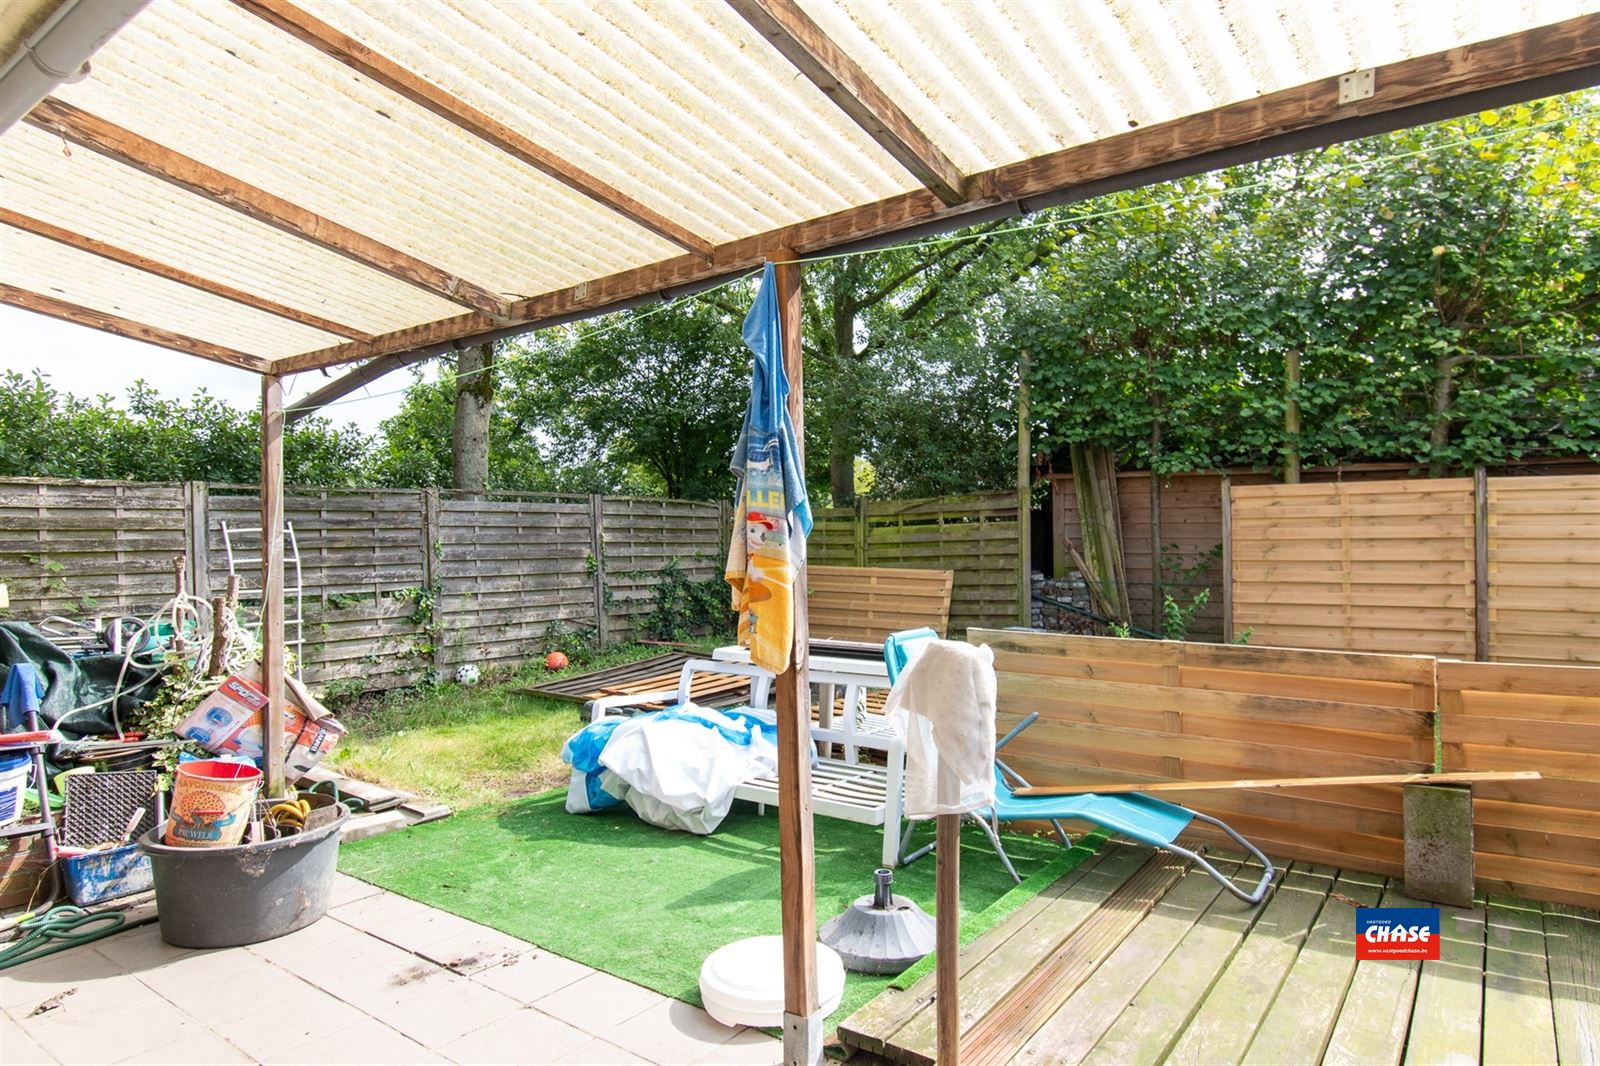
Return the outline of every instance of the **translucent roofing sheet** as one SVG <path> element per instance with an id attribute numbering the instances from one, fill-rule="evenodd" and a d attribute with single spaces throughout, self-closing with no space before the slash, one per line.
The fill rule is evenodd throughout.
<path id="1" fill-rule="evenodd" d="M 417 0 L 297 0 L 306 13 L 717 247 L 918 192 L 920 183 L 723 0 Z M 60 100 L 506 299 L 559 294 L 644 266 L 683 261 L 684 249 L 237 5 L 216 0 L 155 0 L 94 57 L 91 76 L 55 91 Z M 1600 0 L 797 0 L 799 7 L 963 174 L 976 174 L 1337 75 L 1600 11 Z M 105 156 L 20 124 L 0 134 L 0 203 L 14 211 L 370 335 L 461 317 L 462 305 Z M 5 235 L 0 269 L 10 283 L 108 311 L 258 355 L 296 354 L 337 345 L 342 338 L 15 231 Z M 886 211 L 883 229 L 917 219 Z"/>

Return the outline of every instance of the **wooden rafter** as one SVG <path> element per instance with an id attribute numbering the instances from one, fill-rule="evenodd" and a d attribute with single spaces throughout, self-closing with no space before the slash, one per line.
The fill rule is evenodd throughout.
<path id="1" fill-rule="evenodd" d="M 404 67 L 285 0 L 233 0 L 238 6 L 396 93 L 651 232 L 697 255 L 709 258 L 713 247 L 711 242 L 541 146 L 487 114 L 430 83 Z"/>
<path id="2" fill-rule="evenodd" d="M 271 360 L 93 309 L 0 282 L 0 302 L 76 324 L 104 331 L 242 369 L 264 374 L 271 370 Z"/>
<path id="3" fill-rule="evenodd" d="M 730 6 L 875 141 L 947 206 L 965 203 L 965 176 L 886 93 L 792 0 L 727 0 Z"/>
<path id="4" fill-rule="evenodd" d="M 366 362 L 312 392 L 286 409 L 286 424 L 291 425 L 304 418 L 312 416 L 321 408 L 378 379 L 393 371 L 430 357 L 423 353 L 412 352 L 383 356 Z"/>
<path id="5" fill-rule="evenodd" d="M 925 224 L 954 228 L 976 209 L 1036 198 L 1186 160 L 1199 160 L 1230 149 L 1251 149 L 1269 141 L 1260 158 L 1274 154 L 1269 139 L 1329 127 L 1353 119 L 1437 103 L 1474 93 L 1566 74 L 1589 85 L 1600 82 L 1600 16 L 1596 14 L 1377 68 L 1375 96 L 1352 104 L 1338 104 L 1337 78 L 1328 78 L 1233 104 L 1209 113 L 1177 119 L 973 175 L 966 184 L 973 197 L 958 207 L 947 206 L 929 191 L 919 190 L 717 246 L 710 262 L 688 254 L 513 303 L 508 320 L 497 323 L 481 315 L 464 315 L 278 360 L 283 372 L 320 368 L 470 338 L 513 325 L 530 326 L 579 313 L 595 313 L 630 300 L 754 268 L 773 247 L 788 247 L 803 255 Z M 1323 144 L 1374 132 L 1370 125 L 1357 132 L 1330 131 Z M 1406 124 L 1399 114 L 1389 129 Z M 1278 153 L 1308 146 L 1276 148 Z"/>
<path id="6" fill-rule="evenodd" d="M 26 122 L 76 144 L 340 254 L 355 261 L 467 307 L 496 317 L 508 314 L 508 303 L 503 297 L 254 186 L 57 99 L 47 97 L 24 118 Z"/>
<path id="7" fill-rule="evenodd" d="M 367 336 L 365 332 L 192 273 L 32 217 L 0 206 L 0 222 L 70 247 L 294 322 L 340 336 L 355 339 Z"/>

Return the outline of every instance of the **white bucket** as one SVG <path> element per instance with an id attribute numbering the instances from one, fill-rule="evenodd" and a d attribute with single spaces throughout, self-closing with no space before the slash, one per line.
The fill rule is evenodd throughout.
<path id="1" fill-rule="evenodd" d="M 12 824 L 21 818 L 23 811 L 23 794 L 28 785 L 32 769 L 31 755 L 27 752 L 0 754 L 0 826 Z"/>
<path id="2" fill-rule="evenodd" d="M 781 936 L 759 936 L 733 942 L 720 948 L 705 959 L 700 974 L 700 989 L 705 1009 L 715 1020 L 727 1026 L 782 1027 L 784 1010 L 782 940 Z M 845 973 L 840 956 L 830 947 L 816 943 L 817 992 L 821 1014 L 825 1017 L 838 1007 L 844 989 Z"/>

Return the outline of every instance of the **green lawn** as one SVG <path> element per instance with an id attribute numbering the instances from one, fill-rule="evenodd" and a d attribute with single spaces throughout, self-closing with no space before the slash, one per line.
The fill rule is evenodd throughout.
<path id="1" fill-rule="evenodd" d="M 512 690 L 539 684 L 558 677 L 533 661 L 511 676 L 469 688 L 452 683 L 373 696 L 336 713 L 351 732 L 333 757 L 333 767 L 353 777 L 404 790 L 462 809 L 542 792 L 565 782 L 570 771 L 558 758 L 562 742 L 581 727 L 581 704 L 518 693 Z M 661 654 L 664 648 L 629 645 L 608 652 L 582 667 L 569 667 L 568 675 Z"/>

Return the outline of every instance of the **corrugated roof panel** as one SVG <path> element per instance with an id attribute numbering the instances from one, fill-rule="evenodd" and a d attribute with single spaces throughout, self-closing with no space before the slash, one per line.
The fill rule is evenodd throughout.
<path id="1" fill-rule="evenodd" d="M 92 78 L 57 93 L 66 101 L 466 280 L 508 296 L 533 295 L 669 257 L 681 250 L 231 4 L 152 4 L 96 56 Z"/>
<path id="2" fill-rule="evenodd" d="M 96 310 L 245 352 L 271 358 L 320 348 L 341 342 L 342 338 L 152 275 L 5 225 L 0 225 L 0 281 Z"/>
<path id="3" fill-rule="evenodd" d="M 1392 6 L 1365 0 L 1306 3 L 1275 0 L 1220 0 L 1217 4 L 1172 0 L 1111 0 L 1107 2 L 900 0 L 860 3 L 843 0 L 799 0 L 805 10 L 965 172 L 980 171 L 1360 68 L 1372 67 L 1569 18 L 1597 7 L 1591 0 L 1540 0 L 1440 3 L 1435 0 L 1405 0 Z"/>
<path id="4" fill-rule="evenodd" d="M 713 241 L 729 240 L 915 189 L 918 184 L 726 5 L 719 3 L 625 3 L 463 2 L 408 4 L 311 0 L 305 9 L 484 111 L 592 174 Z"/>
<path id="5" fill-rule="evenodd" d="M 456 304 L 113 161 L 85 149 L 69 147 L 50 134 L 19 124 L 0 138 L 0 199 L 15 211 L 291 307 L 309 311 L 364 332 L 382 333 L 463 313 Z"/>

